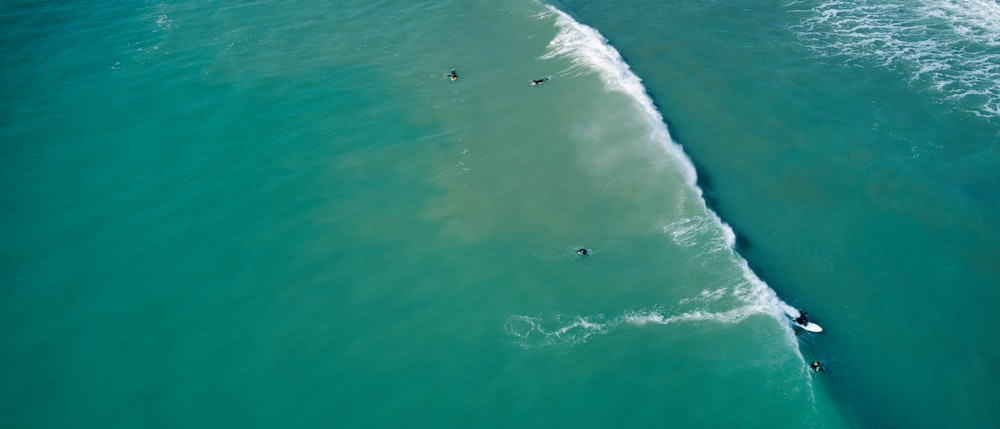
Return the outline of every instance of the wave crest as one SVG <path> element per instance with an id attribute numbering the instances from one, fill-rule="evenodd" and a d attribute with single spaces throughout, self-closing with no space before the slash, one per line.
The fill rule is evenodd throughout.
<path id="1" fill-rule="evenodd" d="M 642 80 L 633 72 L 617 50 L 596 30 L 574 20 L 567 14 L 549 5 L 548 9 L 556 18 L 555 24 L 560 30 L 548 46 L 548 53 L 541 58 L 569 58 L 573 65 L 565 74 L 584 74 L 595 72 L 600 76 L 607 90 L 625 92 L 647 113 L 646 117 L 653 132 L 651 137 L 660 144 L 675 161 L 687 184 L 700 193 L 697 183 L 697 174 L 692 162 L 684 153 L 682 148 L 672 140 L 663 118 L 642 84 Z"/>

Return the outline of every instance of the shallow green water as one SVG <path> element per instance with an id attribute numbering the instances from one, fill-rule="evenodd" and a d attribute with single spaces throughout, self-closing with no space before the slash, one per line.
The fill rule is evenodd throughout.
<path id="1" fill-rule="evenodd" d="M 810 17 L 804 5 L 776 5 L 739 11 L 710 4 L 651 5 L 637 0 L 616 7 L 572 1 L 556 5 L 610 39 L 535 2 L 217 4 L 157 3 L 129 6 L 11 4 L 3 7 L 2 74 L 2 253 L 0 422 L 6 427 L 274 426 L 417 427 L 709 426 L 770 427 L 791 422 L 815 428 L 989 422 L 996 408 L 985 366 L 997 350 L 990 332 L 950 315 L 970 309 L 984 323 L 996 276 L 994 117 L 967 113 L 974 99 L 950 104 L 899 80 L 899 71 L 826 58 L 800 28 Z M 808 310 L 828 329 L 822 336 L 796 335 L 781 314 L 773 291 Z M 702 188 L 712 207 L 737 230 L 739 239 L 702 203 Z M 826 361 L 828 373 L 809 374 L 806 360 Z M 676 140 L 699 168 L 697 180 Z M 735 248 L 770 285 L 759 282 Z M 461 78 L 453 83 L 443 76 L 454 67 Z M 544 75 L 552 79 L 539 87 L 527 83 Z"/>

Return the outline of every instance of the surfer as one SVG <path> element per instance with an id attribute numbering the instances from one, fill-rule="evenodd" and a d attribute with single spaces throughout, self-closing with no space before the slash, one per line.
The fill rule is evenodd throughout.
<path id="1" fill-rule="evenodd" d="M 809 323 L 808 318 L 808 313 L 803 311 L 802 310 L 799 317 L 795 318 L 794 321 L 798 324 L 804 326 L 808 324 Z"/>
<path id="2" fill-rule="evenodd" d="M 531 81 L 531 85 L 534 86 L 540 85 L 550 79 L 547 76 L 540 79 L 534 79 Z"/>
<path id="3" fill-rule="evenodd" d="M 577 250 L 577 254 L 583 256 L 587 256 L 589 253 L 587 249 L 585 248 L 581 248 Z"/>
<path id="4" fill-rule="evenodd" d="M 447 76 L 453 81 L 457 80 L 458 77 L 455 69 L 451 69 L 450 74 Z"/>
<path id="5" fill-rule="evenodd" d="M 810 364 L 811 369 L 813 369 L 815 373 L 824 369 L 818 360 L 816 360 Z"/>

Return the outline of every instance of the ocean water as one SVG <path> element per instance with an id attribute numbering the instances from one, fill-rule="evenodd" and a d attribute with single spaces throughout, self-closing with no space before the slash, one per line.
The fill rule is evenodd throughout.
<path id="1" fill-rule="evenodd" d="M 999 379 L 988 366 L 998 358 L 997 314 L 1000 250 L 1000 4 L 985 0 L 717 2 L 589 1 L 263 2 L 9 3 L 0 6 L 0 181 L 0 382 L 0 424 L 4 427 L 442 427 L 990 427 L 1000 420 Z M 826 331 L 815 335 L 794 329 L 783 309 L 804 307 Z M 807 368 L 814 359 L 826 365 L 818 374 Z"/>

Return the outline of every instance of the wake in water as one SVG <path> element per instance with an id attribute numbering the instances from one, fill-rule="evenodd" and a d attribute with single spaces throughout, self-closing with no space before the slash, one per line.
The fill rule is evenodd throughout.
<path id="1" fill-rule="evenodd" d="M 811 2 L 792 2 L 794 8 L 807 7 L 801 11 L 805 16 L 794 29 L 809 47 L 825 57 L 845 57 L 845 65 L 872 63 L 907 74 L 911 82 L 925 82 L 948 99 L 981 116 L 1000 117 L 1000 4 L 991 0 L 934 0 L 873 2 L 869 1 L 831 0 L 814 6 Z"/>
<path id="2" fill-rule="evenodd" d="M 707 238 L 715 243 L 708 243 L 708 253 L 728 252 L 727 259 L 738 266 L 741 275 L 733 284 L 710 290 L 703 290 L 699 295 L 682 299 L 676 304 L 677 309 L 670 311 L 661 309 L 626 311 L 610 319 L 603 315 L 543 316 L 513 315 L 508 320 L 504 328 L 523 347 L 576 344 L 586 341 L 595 335 L 606 334 L 621 326 L 665 325 L 677 323 L 708 323 L 737 324 L 754 315 L 771 316 L 785 326 L 787 344 L 798 353 L 797 342 L 783 310 L 788 305 L 780 301 L 772 290 L 751 271 L 747 263 L 735 251 L 735 234 L 715 213 L 708 209 L 697 185 L 697 176 L 693 165 L 680 146 L 672 140 L 663 119 L 641 82 L 621 56 L 596 30 L 573 20 L 570 16 L 551 6 L 547 6 L 549 13 L 540 15 L 541 20 L 555 16 L 555 26 L 560 30 L 548 46 L 548 52 L 542 59 L 567 58 L 573 66 L 561 72 L 561 76 L 579 76 L 594 73 L 599 75 L 607 90 L 625 93 L 644 111 L 651 132 L 650 138 L 661 145 L 680 170 L 687 185 L 697 196 L 697 201 L 680 200 L 681 204 L 696 203 L 698 215 L 670 222 L 662 228 L 678 246 L 689 247 L 701 244 Z"/>
<path id="3" fill-rule="evenodd" d="M 606 334 L 624 325 L 638 326 L 651 325 L 666 325 L 678 323 L 706 322 L 724 324 L 737 324 L 754 315 L 768 314 L 770 309 L 760 305 L 753 306 L 749 305 L 722 312 L 714 312 L 706 310 L 695 310 L 666 316 L 663 310 L 656 309 L 625 312 L 611 320 L 607 320 L 604 315 L 567 317 L 557 316 L 551 320 L 538 316 L 515 315 L 509 318 L 504 328 L 507 333 L 517 338 L 516 343 L 520 346 L 526 348 L 557 345 L 570 345 L 582 343 L 592 336 Z M 715 300 L 721 298 L 721 294 L 716 291 L 712 292 L 706 291 L 703 296 Z"/>

